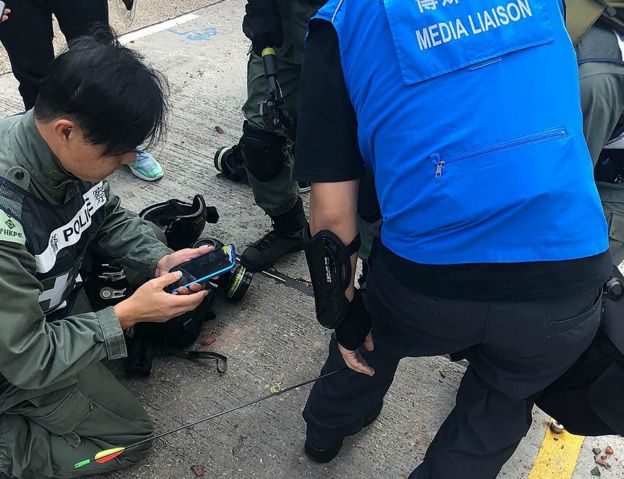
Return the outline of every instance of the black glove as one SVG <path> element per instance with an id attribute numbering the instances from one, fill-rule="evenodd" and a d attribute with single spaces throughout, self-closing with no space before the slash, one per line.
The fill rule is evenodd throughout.
<path id="1" fill-rule="evenodd" d="M 345 348 L 351 351 L 357 350 L 363 344 L 365 339 L 371 328 L 371 318 L 367 311 L 363 302 L 360 290 L 356 288 L 354 298 L 350 303 L 344 320 L 335 330 L 338 343 Z"/>
<path id="2" fill-rule="evenodd" d="M 275 0 L 249 0 L 246 6 L 246 14 L 243 21 L 243 32 L 252 42 L 252 51 L 258 55 L 261 55 L 263 49 L 267 47 L 280 48 L 283 43 L 283 35 L 281 17 Z"/>

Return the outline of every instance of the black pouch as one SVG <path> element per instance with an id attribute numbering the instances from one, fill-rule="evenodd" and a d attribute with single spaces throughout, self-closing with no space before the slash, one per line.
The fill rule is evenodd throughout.
<path id="1" fill-rule="evenodd" d="M 600 155 L 597 163 L 594 169 L 595 180 L 599 182 L 604 182 L 616 184 L 624 183 L 624 150 L 616 149 L 603 149 Z"/>

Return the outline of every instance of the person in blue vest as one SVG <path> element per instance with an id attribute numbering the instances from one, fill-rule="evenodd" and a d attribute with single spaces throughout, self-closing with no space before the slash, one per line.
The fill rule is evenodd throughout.
<path id="1" fill-rule="evenodd" d="M 323 372 L 350 368 L 315 384 L 303 413 L 307 423 L 306 454 L 318 462 L 330 462 L 338 453 L 346 436 L 355 434 L 378 417 L 401 358 L 447 354 L 470 361 L 456 396 L 456 405 L 438 431 L 421 464 L 409 475 L 413 479 L 494 479 L 530 427 L 533 398 L 565 372 L 590 344 L 600 323 L 602 287 L 611 270 L 606 224 L 592 174 L 592 163 L 584 140 L 575 54 L 564 25 L 563 6 L 559 0 L 397 0 L 390 2 L 330 0 L 311 23 L 302 77 L 295 177 L 312 183 L 306 253 L 315 294 L 317 318 L 325 326 L 334 330 Z M 358 184 L 365 167 L 372 171 L 383 218 L 380 237 L 373 246 L 365 290 L 354 289 Z"/>

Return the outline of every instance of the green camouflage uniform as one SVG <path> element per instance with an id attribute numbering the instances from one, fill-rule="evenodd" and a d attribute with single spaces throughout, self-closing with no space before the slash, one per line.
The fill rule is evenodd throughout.
<path id="1" fill-rule="evenodd" d="M 297 102 L 304 51 L 304 41 L 309 20 L 314 16 L 323 1 L 305 0 L 277 0 L 283 27 L 284 45 L 278 50 L 279 70 L 279 79 L 289 115 L 296 123 L 297 115 Z M 280 173 L 268 182 L 261 182 L 249 175 L 249 181 L 253 191 L 256 203 L 270 216 L 280 216 L 293 208 L 299 196 L 297 182 L 292 179 L 293 158 L 291 154 Z M 242 110 L 246 119 L 253 127 L 264 129 L 263 119 L 260 110 L 260 105 L 268 96 L 267 82 L 261 57 L 252 52 L 249 57 L 247 74 L 248 98 Z M 294 141 L 294 129 L 284 133 Z"/>
<path id="2" fill-rule="evenodd" d="M 579 70 L 582 106 L 584 121 L 584 133 L 595 166 L 601 152 L 614 131 L 624 112 L 624 65 L 614 30 L 624 34 L 624 21 L 621 17 L 624 13 L 624 0 L 566 0 L 567 13 L 566 24 L 579 58 Z M 610 249 L 615 264 L 620 264 L 624 259 L 624 185 L 605 182 L 597 182 L 598 188 L 609 227 Z"/>
<path id="3" fill-rule="evenodd" d="M 38 261 L 28 248 L 28 229 L 6 213 L 7 200 L 1 200 L 0 228 L 0 387 L 0 472 L 16 478 L 66 478 L 111 471 L 131 465 L 143 458 L 150 444 L 133 450 L 108 463 L 73 471 L 73 464 L 107 448 L 126 445 L 150 437 L 153 431 L 149 418 L 132 394 L 119 383 L 100 361 L 126 357 L 125 337 L 112 307 L 92 313 L 83 305 L 52 321 L 48 321 L 40 303 L 45 288 L 37 276 Z M 52 205 L 65 205 L 83 189 L 93 186 L 78 180 L 62 169 L 36 128 L 32 111 L 22 115 L 0 120 L 0 176 L 30 193 L 44 210 Z M 118 261 L 137 274 L 152 277 L 159 258 L 171 252 L 157 237 L 150 226 L 121 208 L 119 199 L 109 192 L 108 184 L 103 182 L 102 223 L 95 231 L 89 230 L 88 250 Z"/>

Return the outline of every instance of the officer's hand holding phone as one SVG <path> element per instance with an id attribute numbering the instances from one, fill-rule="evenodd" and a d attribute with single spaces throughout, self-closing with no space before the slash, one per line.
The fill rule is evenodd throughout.
<path id="1" fill-rule="evenodd" d="M 164 257 L 159 261 L 155 273 L 156 277 L 142 285 L 133 295 L 116 305 L 114 309 L 122 329 L 127 329 L 141 322 L 163 322 L 197 308 L 205 298 L 208 293 L 199 285 L 192 285 L 191 287 L 178 290 L 179 294 L 170 294 L 167 290 L 181 279 L 182 272 L 168 272 L 172 268 L 213 251 L 213 247 L 200 247 L 202 248 L 180 250 Z"/>
<path id="2" fill-rule="evenodd" d="M 172 295 L 164 290 L 169 286 L 177 282 L 183 275 L 179 272 L 167 273 L 144 284 L 131 296 L 113 307 L 122 329 L 127 329 L 140 322 L 152 322 L 161 323 L 197 308 L 205 298 L 208 292 L 204 290 L 187 294 Z"/>

